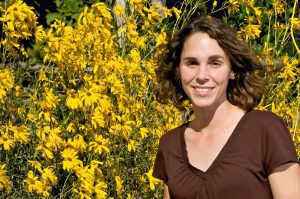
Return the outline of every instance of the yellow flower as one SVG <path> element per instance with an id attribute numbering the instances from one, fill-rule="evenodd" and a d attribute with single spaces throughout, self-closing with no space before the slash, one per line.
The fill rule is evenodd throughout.
<path id="1" fill-rule="evenodd" d="M 167 44 L 167 35 L 165 31 L 165 26 L 161 31 L 159 35 L 155 38 L 157 38 L 157 44 L 156 45 L 158 46 Z"/>
<path id="2" fill-rule="evenodd" d="M 111 75 L 107 77 L 107 79 L 110 83 L 111 85 L 112 83 L 111 92 L 116 95 L 121 95 L 123 92 L 125 88 L 121 81 L 118 78 L 116 74 L 112 73 Z"/>
<path id="3" fill-rule="evenodd" d="M 14 3 L 5 10 L 3 17 L 0 17 L 0 21 L 3 22 L 3 31 L 9 42 L 2 42 L 3 45 L 14 54 L 17 55 L 14 51 L 13 52 L 14 48 L 19 49 L 21 53 L 27 57 L 28 56 L 23 46 L 19 44 L 20 40 L 23 39 L 29 39 L 29 38 L 33 33 L 36 28 L 37 21 L 37 17 L 33 11 L 33 7 L 28 6 L 20 0 Z"/>
<path id="4" fill-rule="evenodd" d="M 45 121 L 55 123 L 57 122 L 55 117 L 54 116 L 52 111 L 47 111 L 47 107 L 45 106 L 47 106 L 45 102 L 42 102 L 40 103 L 42 107 L 44 110 L 45 111 L 41 111 L 38 115 L 38 119 L 43 120 L 41 119 L 45 119 Z"/>
<path id="5" fill-rule="evenodd" d="M 103 138 L 103 137 L 104 136 L 95 134 L 94 137 L 94 141 L 90 142 L 89 145 L 89 150 L 99 154 L 102 154 L 102 152 L 109 153 L 110 151 L 108 147 L 109 143 L 108 139 Z"/>
<path id="6" fill-rule="evenodd" d="M 300 19 L 298 18 L 290 18 L 290 22 L 293 24 L 293 28 L 298 29 L 300 29 Z"/>
<path id="7" fill-rule="evenodd" d="M 159 183 L 159 180 L 155 178 L 152 176 L 153 170 L 154 169 L 150 169 L 147 173 L 144 174 L 147 176 L 149 184 L 151 190 L 154 190 L 155 189 L 155 185 Z"/>
<path id="8" fill-rule="evenodd" d="M 117 134 L 121 134 L 124 138 L 124 139 L 128 140 L 130 135 L 132 131 L 132 127 L 130 126 L 134 123 L 125 116 L 119 117 L 121 116 L 117 116 L 118 123 L 115 124 L 110 127 L 109 132 L 115 135 Z"/>
<path id="9" fill-rule="evenodd" d="M 130 139 L 128 143 L 128 147 L 127 145 L 128 149 L 129 152 L 134 151 L 135 153 L 136 149 L 136 145 L 134 140 Z"/>
<path id="10" fill-rule="evenodd" d="M 27 174 L 27 178 L 24 181 L 24 183 L 28 184 L 27 185 L 28 190 L 31 194 L 35 189 L 36 183 L 38 181 L 38 177 L 34 175 L 33 171 L 31 170 L 29 170 Z"/>
<path id="11" fill-rule="evenodd" d="M 8 132 L 1 132 L 0 141 L 0 145 L 3 145 L 4 150 L 9 150 L 14 147 L 15 140 L 14 139 L 11 135 L 8 134 Z"/>
<path id="12" fill-rule="evenodd" d="M 147 128 L 142 127 L 141 129 L 140 127 L 140 134 L 142 138 L 145 138 L 146 137 L 148 132 Z"/>
<path id="13" fill-rule="evenodd" d="M 107 188 L 107 186 L 105 182 L 101 182 L 97 183 L 95 187 L 94 187 L 96 195 L 96 198 L 99 199 L 106 199 L 107 197 L 107 193 L 105 191 Z"/>
<path id="14" fill-rule="evenodd" d="M 21 86 L 15 86 L 14 89 L 14 93 L 15 97 L 20 97 L 22 93 L 22 89 Z"/>
<path id="15" fill-rule="evenodd" d="M 180 17 L 181 10 L 179 10 L 175 7 L 173 7 L 172 10 L 174 13 L 176 17 L 176 19 L 179 19 Z"/>
<path id="16" fill-rule="evenodd" d="M 36 133 L 36 135 L 42 140 L 45 145 L 45 147 L 53 151 L 55 151 L 60 148 L 62 148 L 65 144 L 64 140 L 60 137 L 61 129 L 61 127 L 51 128 L 50 126 L 47 126 L 43 127 L 39 127 Z"/>
<path id="17" fill-rule="evenodd" d="M 105 3 L 101 2 L 97 3 L 96 3 L 92 5 L 92 12 L 95 16 L 103 18 L 103 24 L 106 29 L 112 28 L 113 26 L 111 25 L 112 17 L 110 10 L 106 5 Z"/>
<path id="18" fill-rule="evenodd" d="M 163 16 L 166 17 L 171 17 L 172 15 L 172 10 L 167 8 L 166 6 L 162 6 L 161 8 L 163 12 Z"/>
<path id="19" fill-rule="evenodd" d="M 119 4 L 117 3 L 114 9 L 115 12 L 117 16 L 121 16 L 125 14 L 125 11 L 121 4 Z"/>
<path id="20" fill-rule="evenodd" d="M 87 145 L 85 141 L 84 140 L 83 136 L 79 134 L 78 134 L 72 139 L 68 139 L 68 140 L 67 144 L 76 150 L 80 152 L 84 152 L 86 149 Z"/>
<path id="21" fill-rule="evenodd" d="M 144 6 L 147 1 L 148 0 L 129 0 L 129 3 L 134 6 L 134 9 L 138 11 L 140 11 Z"/>
<path id="22" fill-rule="evenodd" d="M 269 17 L 273 12 L 274 14 L 274 10 L 273 9 L 269 9 L 263 12 L 265 12 Z"/>
<path id="23" fill-rule="evenodd" d="M 212 10 L 214 10 L 218 3 L 216 0 L 214 0 L 213 3 Z"/>
<path id="24" fill-rule="evenodd" d="M 141 56 L 139 50 L 136 48 L 135 48 L 131 50 L 129 54 L 130 61 L 137 63 L 139 63 L 141 59 Z"/>
<path id="25" fill-rule="evenodd" d="M 102 113 L 102 111 L 100 107 L 97 107 L 93 112 L 91 116 L 91 120 L 92 126 L 96 129 L 98 127 L 104 127 L 105 125 L 105 121 L 104 117 Z"/>
<path id="26" fill-rule="evenodd" d="M 3 164 L 1 165 L 0 166 L 0 190 L 4 190 L 2 189 L 9 191 L 7 192 L 11 192 L 12 189 L 12 185 L 10 181 L 8 176 L 6 174 L 6 166 L 7 165 Z"/>
<path id="27" fill-rule="evenodd" d="M 43 94 L 43 99 L 45 100 L 40 103 L 43 110 L 51 110 L 55 109 L 57 105 L 60 100 L 59 100 L 58 96 L 55 96 L 53 92 L 53 88 L 47 89 L 49 88 L 45 88 L 45 92 Z"/>
<path id="28" fill-rule="evenodd" d="M 41 26 L 38 26 L 35 32 L 36 43 L 37 42 L 42 41 L 46 39 L 47 37 L 47 35 L 45 31 L 44 30 L 43 26 L 39 25 Z"/>
<path id="29" fill-rule="evenodd" d="M 116 185 L 116 189 L 118 197 L 118 198 L 122 198 L 123 190 L 123 181 L 119 176 L 115 176 Z"/>
<path id="30" fill-rule="evenodd" d="M 253 10 L 257 20 L 258 20 L 259 24 L 261 21 L 261 17 L 262 11 L 261 7 L 252 7 Z"/>
<path id="31" fill-rule="evenodd" d="M 245 26 L 247 27 L 241 28 L 241 32 L 245 37 L 248 42 L 249 38 L 250 40 L 258 38 L 260 36 L 261 30 L 260 31 L 261 26 L 260 25 L 256 25 L 248 24 L 250 25 Z"/>
<path id="32" fill-rule="evenodd" d="M 52 186 L 56 184 L 58 179 L 54 173 L 53 169 L 51 168 L 45 168 L 44 170 L 43 168 L 42 175 L 42 180 L 43 184 L 47 185 L 51 185 Z"/>
<path id="33" fill-rule="evenodd" d="M 0 87 L 7 91 L 8 91 L 13 88 L 14 84 L 14 80 L 15 78 L 12 71 L 9 69 L 4 69 L 0 71 Z"/>
<path id="34" fill-rule="evenodd" d="M 0 101 L 3 102 L 4 98 L 9 91 L 13 88 L 14 84 L 14 80 L 15 78 L 12 71 L 8 69 L 2 69 L 4 70 L 0 70 Z"/>
<path id="35" fill-rule="evenodd" d="M 27 116 L 27 118 L 30 122 L 35 123 L 37 119 L 37 118 L 34 114 L 30 113 L 28 113 Z"/>
<path id="36" fill-rule="evenodd" d="M 160 5 L 159 4 L 155 4 L 153 5 L 152 5 L 149 9 L 145 7 L 144 8 L 145 11 L 148 12 L 147 19 L 148 17 L 148 21 L 152 24 L 156 24 L 154 23 L 161 22 L 162 20 L 162 14 L 158 12 L 158 9 L 160 9 Z"/>
<path id="37" fill-rule="evenodd" d="M 92 199 L 92 198 L 90 195 L 92 194 L 85 189 L 82 188 L 84 187 L 80 187 L 79 189 L 74 188 L 72 189 L 73 193 L 77 194 L 78 195 L 80 199 Z"/>
<path id="38" fill-rule="evenodd" d="M 91 91 L 92 89 L 95 93 L 96 92 L 100 93 L 105 91 L 106 89 L 106 85 L 104 84 L 105 83 L 99 80 L 89 80 L 91 81 L 87 81 L 90 82 L 91 86 Z"/>
<path id="39" fill-rule="evenodd" d="M 2 99 L 4 99 L 6 95 L 6 91 L 0 88 L 0 100 L 3 104 L 4 100 Z"/>
<path id="40" fill-rule="evenodd" d="M 104 177 L 102 172 L 99 167 L 99 165 L 104 163 L 94 160 L 92 160 L 90 164 L 90 165 L 83 167 L 77 167 L 75 170 L 76 176 L 78 177 L 79 181 L 79 187 L 73 189 L 73 192 L 83 198 L 92 198 L 92 196 L 94 196 L 93 198 L 106 198 L 107 193 L 104 191 L 108 188 L 107 187 L 106 183 L 102 180 L 104 180 Z"/>
<path id="41" fill-rule="evenodd" d="M 281 32 L 285 30 L 286 29 L 286 25 L 284 23 L 276 22 L 278 23 L 274 23 L 273 26 L 275 30 L 276 31 Z"/>
<path id="42" fill-rule="evenodd" d="M 77 91 L 79 92 L 79 97 L 80 97 L 82 102 L 83 102 L 85 106 L 89 107 L 93 105 L 99 101 L 100 99 L 100 94 L 95 92 L 93 91 L 95 90 L 89 89 L 87 90 L 81 90 Z"/>
<path id="43" fill-rule="evenodd" d="M 82 196 L 89 197 L 93 194 L 93 187 L 96 176 L 95 175 L 94 170 L 92 170 L 87 166 L 83 167 L 77 167 L 75 170 L 76 176 L 78 177 L 79 185 L 79 190 L 74 190 L 77 194 Z"/>
<path id="44" fill-rule="evenodd" d="M 138 39 L 139 35 L 139 33 L 135 30 L 129 29 L 129 31 L 127 27 L 128 32 L 127 33 L 127 37 L 129 41 L 133 44 L 137 44 Z"/>
<path id="45" fill-rule="evenodd" d="M 239 7 L 240 5 L 239 0 L 229 0 L 228 11 L 229 14 L 234 13 L 239 11 Z"/>
<path id="46" fill-rule="evenodd" d="M 287 55 L 286 55 L 282 57 L 282 61 L 284 65 L 283 70 L 279 75 L 278 77 L 281 78 L 288 78 L 292 80 L 293 81 L 294 81 L 296 76 L 296 72 L 298 61 L 299 60 L 294 59 L 291 61 L 289 61 L 289 59 Z"/>
<path id="47" fill-rule="evenodd" d="M 78 166 L 82 166 L 82 162 L 78 159 L 77 152 L 78 151 L 74 151 L 76 150 L 69 148 L 65 148 L 67 149 L 63 149 L 65 150 L 61 152 L 61 155 L 63 158 L 64 159 L 62 163 L 63 165 L 63 169 L 69 171 L 73 169 Z"/>
<path id="48" fill-rule="evenodd" d="M 42 172 L 42 168 L 41 163 L 35 160 L 28 160 L 29 163 L 36 169 L 40 172 Z"/>
<path id="49" fill-rule="evenodd" d="M 42 174 L 42 182 L 37 175 L 36 177 L 32 170 L 29 170 L 27 177 L 24 181 L 25 184 L 27 184 L 27 188 L 30 193 L 34 192 L 38 194 L 42 194 L 45 197 L 49 197 L 50 195 L 49 190 L 50 192 L 52 188 L 51 186 L 55 184 L 57 182 L 57 178 L 53 173 L 52 169 L 47 168 L 43 170 L 41 170 L 40 165 L 37 164 L 36 161 L 32 161 L 32 163 L 39 169 Z"/>
<path id="50" fill-rule="evenodd" d="M 41 70 L 38 75 L 38 82 L 47 81 L 49 81 L 49 79 L 48 79 L 46 74 L 45 71 Z"/>
<path id="51" fill-rule="evenodd" d="M 253 7 L 255 3 L 255 1 L 253 0 L 242 0 L 242 2 L 247 4 L 248 6 Z"/>
<path id="52" fill-rule="evenodd" d="M 75 133 L 76 131 L 76 127 L 78 124 L 76 120 L 72 120 L 74 121 L 71 121 L 67 127 L 66 131 L 67 129 L 67 132 L 71 133 Z"/>
<path id="53" fill-rule="evenodd" d="M 286 3 L 284 2 L 286 1 L 280 0 L 273 0 L 272 2 L 272 6 L 273 5 L 275 9 L 277 14 L 281 14 L 285 12 L 285 8 L 284 8 Z"/>
<path id="54" fill-rule="evenodd" d="M 41 151 L 42 152 L 42 156 L 46 158 L 47 159 L 53 159 L 54 157 L 53 153 L 50 148 L 42 144 L 41 144 L 37 146 L 35 150 L 37 151 Z"/>
<path id="55" fill-rule="evenodd" d="M 72 90 L 68 92 L 68 96 L 66 100 L 66 106 L 71 109 L 73 110 L 75 109 L 79 109 L 83 107 L 83 104 L 80 98 L 79 99 L 79 95 L 77 93 L 76 94 L 74 90 Z"/>
<path id="56" fill-rule="evenodd" d="M 111 15 L 110 10 L 106 5 L 105 3 L 101 2 L 97 3 L 96 3 L 92 5 L 92 10 L 93 10 L 95 15 L 98 15 L 103 17 L 107 20 L 109 21 L 112 20 L 112 16 Z"/>
<path id="57" fill-rule="evenodd" d="M 255 23 L 256 22 L 256 18 L 253 16 L 249 16 L 249 15 L 245 17 L 245 21 L 249 24 Z"/>
<path id="58" fill-rule="evenodd" d="M 30 136 L 29 129 L 27 126 L 23 125 L 21 126 L 9 126 L 9 128 L 12 132 L 13 130 L 14 135 L 14 139 L 19 142 L 22 143 L 26 143 L 28 142 L 30 137 L 28 136 Z"/>
<path id="59" fill-rule="evenodd" d="M 137 47 L 143 49 L 141 50 L 146 50 L 146 46 L 147 48 L 146 44 L 148 39 L 146 36 L 142 36 L 138 38 L 137 43 Z"/>

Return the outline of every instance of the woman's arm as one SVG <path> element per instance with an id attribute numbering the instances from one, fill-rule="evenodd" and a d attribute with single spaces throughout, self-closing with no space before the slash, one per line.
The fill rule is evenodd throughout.
<path id="1" fill-rule="evenodd" d="M 270 185 L 274 199 L 298 199 L 300 195 L 300 167 L 298 163 L 287 163 L 276 168 L 268 177 Z"/>
<path id="2" fill-rule="evenodd" d="M 170 199 L 169 190 L 168 191 L 168 187 L 164 182 L 164 199 Z"/>

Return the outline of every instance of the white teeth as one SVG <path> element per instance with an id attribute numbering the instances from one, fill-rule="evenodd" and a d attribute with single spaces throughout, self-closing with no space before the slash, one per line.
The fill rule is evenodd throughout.
<path id="1" fill-rule="evenodd" d="M 195 88 L 196 90 L 202 92 L 206 92 L 210 90 L 209 88 Z"/>

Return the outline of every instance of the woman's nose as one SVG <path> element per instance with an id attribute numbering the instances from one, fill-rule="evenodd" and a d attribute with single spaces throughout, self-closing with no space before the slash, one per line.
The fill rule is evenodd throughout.
<path id="1" fill-rule="evenodd" d="M 197 80 L 201 80 L 201 81 L 205 80 L 204 81 L 209 79 L 209 72 L 206 66 L 199 66 L 199 68 L 197 70 L 196 76 Z"/>

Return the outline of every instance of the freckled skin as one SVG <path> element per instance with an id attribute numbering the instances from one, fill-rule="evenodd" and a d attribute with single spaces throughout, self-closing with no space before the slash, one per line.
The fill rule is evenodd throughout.
<path id="1" fill-rule="evenodd" d="M 215 39 L 210 38 L 207 33 L 198 32 L 188 37 L 184 44 L 181 56 L 179 68 L 180 68 L 180 75 L 183 89 L 195 107 L 205 107 L 212 106 L 216 107 L 226 101 L 227 101 L 226 90 L 229 80 L 234 78 L 231 68 L 230 60 L 226 54 Z"/>

